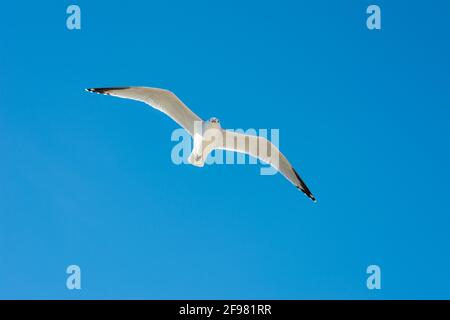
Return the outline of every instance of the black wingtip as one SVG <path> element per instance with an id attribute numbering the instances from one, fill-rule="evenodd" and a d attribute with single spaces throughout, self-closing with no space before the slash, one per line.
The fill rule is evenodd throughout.
<path id="1" fill-rule="evenodd" d="M 88 88 L 84 90 L 86 90 L 86 91 L 94 93 L 103 94 L 107 94 L 107 88 Z"/>
<path id="2" fill-rule="evenodd" d="M 297 189 L 301 191 L 310 199 L 315 203 L 317 203 L 317 199 L 313 196 L 314 195 L 310 193 L 309 190 L 303 190 L 301 187 L 297 186 Z"/>
<path id="3" fill-rule="evenodd" d="M 311 192 L 294 168 L 292 168 L 293 171 L 300 183 L 300 184 L 301 185 L 296 187 L 300 190 L 309 198 L 315 203 L 317 203 L 317 201 L 316 199 Z"/>
<path id="4" fill-rule="evenodd" d="M 101 94 L 105 94 L 108 95 L 109 93 L 109 91 L 122 90 L 130 88 L 128 87 L 112 87 L 108 88 L 90 88 L 84 89 L 89 92 Z"/>

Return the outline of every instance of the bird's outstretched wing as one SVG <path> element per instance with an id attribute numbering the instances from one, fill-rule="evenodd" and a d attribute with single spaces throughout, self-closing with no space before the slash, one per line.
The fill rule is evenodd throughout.
<path id="1" fill-rule="evenodd" d="M 216 147 L 217 149 L 221 149 L 248 154 L 270 165 L 280 172 L 300 190 L 313 201 L 316 202 L 316 200 L 309 189 L 299 175 L 286 158 L 279 150 L 278 148 L 265 138 L 251 135 L 249 135 L 227 130 L 223 130 L 223 139 L 222 144 Z"/>
<path id="2" fill-rule="evenodd" d="M 194 134 L 194 123 L 198 121 L 202 122 L 202 119 L 193 112 L 174 94 L 168 90 L 146 87 L 113 87 L 111 88 L 94 88 L 86 89 L 87 91 L 102 94 L 108 95 L 140 101 L 146 103 L 152 107 L 166 114 L 186 130 L 193 136 Z"/>

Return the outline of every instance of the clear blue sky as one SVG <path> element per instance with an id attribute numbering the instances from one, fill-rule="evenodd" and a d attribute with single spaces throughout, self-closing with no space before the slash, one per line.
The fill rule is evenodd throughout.
<path id="1" fill-rule="evenodd" d="M 447 1 L 412 3 L 408 1 L 375 1 L 382 9 L 382 31 L 369 31 L 365 24 L 368 1 L 320 1 L 121 1 L 75 1 L 82 9 L 82 31 L 68 31 L 65 26 L 67 2 L 3 2 L 0 28 L 0 298 L 247 298 L 288 299 L 319 298 L 450 298 L 450 206 L 449 202 L 450 122 L 450 63 L 449 36 L 450 6 Z M 84 93 L 86 87 L 141 85 L 171 89 L 202 118 L 217 116 L 225 128 L 280 128 L 280 147 L 298 170 L 319 200 L 313 204 L 281 176 L 260 176 L 258 166 L 209 166 L 202 169 L 172 164 L 170 135 L 177 125 L 163 115 L 140 103 Z M 68 291 L 65 286 L 67 265 L 78 264 L 82 271 L 82 291 Z M 371 264 L 381 265 L 382 290 L 370 292 L 366 287 L 366 267 Z"/>

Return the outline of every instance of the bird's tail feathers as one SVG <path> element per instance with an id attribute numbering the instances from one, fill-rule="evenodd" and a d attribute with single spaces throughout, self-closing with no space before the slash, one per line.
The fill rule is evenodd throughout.
<path id="1" fill-rule="evenodd" d="M 205 162 L 202 155 L 194 152 L 192 152 L 189 157 L 188 160 L 189 163 L 195 166 L 199 167 L 203 167 L 205 163 Z"/>

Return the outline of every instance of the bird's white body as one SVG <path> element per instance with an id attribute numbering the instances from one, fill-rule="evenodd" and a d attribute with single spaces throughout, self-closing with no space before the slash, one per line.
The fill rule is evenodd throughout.
<path id="1" fill-rule="evenodd" d="M 189 163 L 195 166 L 199 167 L 203 167 L 205 163 L 206 159 L 208 155 L 213 149 L 217 148 L 221 145 L 220 141 L 221 141 L 220 137 L 223 131 L 220 124 L 216 118 L 211 118 L 215 121 L 207 120 L 209 121 L 202 121 L 199 125 L 194 125 L 193 146 L 192 152 L 188 158 Z"/>

